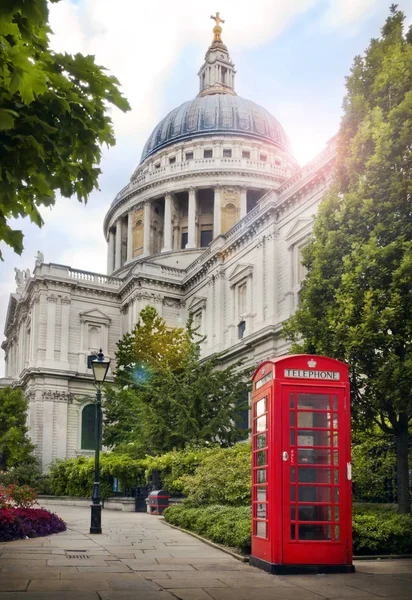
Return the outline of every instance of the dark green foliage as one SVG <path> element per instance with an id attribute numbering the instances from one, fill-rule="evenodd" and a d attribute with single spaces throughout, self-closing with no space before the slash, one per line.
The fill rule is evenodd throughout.
<path id="1" fill-rule="evenodd" d="M 376 425 L 396 442 L 398 508 L 402 512 L 410 512 L 408 453 L 408 428 L 412 415 L 412 156 L 411 142 L 412 116 L 412 44 L 403 34 L 404 16 L 394 4 L 379 39 L 372 41 L 364 56 L 355 58 L 351 74 L 347 79 L 347 93 L 344 104 L 344 115 L 339 133 L 336 183 L 320 207 L 314 228 L 313 238 L 304 251 L 304 263 L 308 273 L 302 287 L 300 308 L 284 327 L 284 335 L 295 343 L 292 351 L 323 354 L 349 363 L 354 422 L 361 429 L 369 429 Z"/>
<path id="2" fill-rule="evenodd" d="M 0 389 L 0 471 L 7 471 L 25 464 L 35 464 L 36 460 L 32 453 L 34 448 L 28 437 L 26 424 L 27 414 L 27 402 L 21 389 L 12 389 L 10 386 Z"/>
<path id="3" fill-rule="evenodd" d="M 9 219 L 28 216 L 39 227 L 43 223 L 38 207 L 54 205 L 56 192 L 67 198 L 75 194 L 79 201 L 86 201 L 89 193 L 97 186 L 102 144 L 114 145 L 112 122 L 108 115 L 108 104 L 113 105 L 124 111 L 129 109 L 128 103 L 120 94 L 116 78 L 106 75 L 103 68 L 96 65 L 92 56 L 60 54 L 50 51 L 47 0 L 1 0 L 0 5 L 0 239 L 20 254 L 23 248 L 23 233 L 13 229 Z"/>
<path id="4" fill-rule="evenodd" d="M 51 494 L 58 496 L 91 497 L 94 478 L 94 458 L 81 457 L 59 461 L 52 464 L 48 474 L 48 485 Z M 129 456 L 112 453 L 103 453 L 100 457 L 100 489 L 102 498 L 110 497 L 112 493 L 112 487 L 113 477 L 120 479 L 125 486 L 135 487 L 138 479 L 143 477 L 147 467 L 147 461 L 132 460 Z"/>
<path id="5" fill-rule="evenodd" d="M 37 490 L 44 478 L 38 459 L 33 459 L 33 461 L 23 463 L 11 468 L 7 471 L 0 472 L 0 484 L 8 485 L 14 483 L 20 486 L 27 485 Z"/>
<path id="6" fill-rule="evenodd" d="M 191 531 L 207 538 L 216 543 L 232 547 L 246 553 L 250 553 L 251 543 L 251 507 L 228 507 L 217 505 L 213 505 L 201 508 L 189 508 L 185 506 L 174 505 L 165 510 L 164 515 L 166 521 L 170 523 Z"/>
<path id="7" fill-rule="evenodd" d="M 378 506 L 369 504 L 354 505 L 353 524 L 353 544 L 354 554 L 361 555 L 386 554 L 410 554 L 412 551 L 412 516 L 398 514 L 393 507 Z"/>
<path id="8" fill-rule="evenodd" d="M 104 444 L 114 447 L 120 446 L 123 452 L 127 444 L 132 444 L 136 456 L 156 455 L 175 449 L 182 449 L 189 445 L 202 445 L 213 442 L 223 446 L 230 446 L 242 437 L 244 433 L 235 426 L 240 413 L 244 408 L 245 381 L 250 377 L 241 371 L 241 362 L 222 370 L 219 356 L 203 361 L 199 361 L 201 340 L 192 328 L 190 319 L 185 329 L 175 328 L 168 330 L 165 322 L 152 307 L 148 306 L 141 311 L 137 325 L 131 334 L 126 334 L 118 344 L 115 384 L 121 389 L 107 389 L 105 403 Z"/>

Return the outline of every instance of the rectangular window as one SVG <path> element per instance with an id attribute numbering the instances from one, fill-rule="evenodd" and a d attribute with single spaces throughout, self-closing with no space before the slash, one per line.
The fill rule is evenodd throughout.
<path id="1" fill-rule="evenodd" d="M 213 231 L 211 230 L 203 230 L 205 231 L 201 231 L 201 235 L 200 246 L 202 247 L 206 247 L 209 245 L 213 238 Z"/>
<path id="2" fill-rule="evenodd" d="M 194 153 L 192 152 L 186 152 L 185 157 L 186 160 L 193 160 L 194 156 Z"/>
<path id="3" fill-rule="evenodd" d="M 238 338 L 241 339 L 243 338 L 245 333 L 246 327 L 246 323 L 245 321 L 241 321 L 238 325 Z"/>
<path id="4" fill-rule="evenodd" d="M 232 156 L 232 150 L 230 149 L 223 149 L 223 157 L 226 158 L 231 158 Z"/>
<path id="5" fill-rule="evenodd" d="M 265 162 L 267 159 L 267 155 L 265 154 L 260 154 L 260 161 Z"/>
<path id="6" fill-rule="evenodd" d="M 243 150 L 242 153 L 242 158 L 246 159 L 250 159 L 250 151 L 247 151 Z"/>
<path id="7" fill-rule="evenodd" d="M 176 158 L 175 156 L 173 157 L 169 157 L 169 164 L 175 164 L 176 162 Z"/>
<path id="8" fill-rule="evenodd" d="M 188 232 L 182 232 L 181 239 L 181 249 L 185 249 L 188 242 Z"/>
<path id="9" fill-rule="evenodd" d="M 212 149 L 208 149 L 206 150 L 205 148 L 204 153 L 204 158 L 212 158 L 213 156 L 213 151 Z"/>

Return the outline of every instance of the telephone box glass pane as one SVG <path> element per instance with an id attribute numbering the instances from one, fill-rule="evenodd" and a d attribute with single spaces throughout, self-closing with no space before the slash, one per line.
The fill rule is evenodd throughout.
<path id="1" fill-rule="evenodd" d="M 335 521 L 339 521 L 340 517 L 340 515 L 339 506 L 335 506 L 334 509 L 334 517 Z"/>
<path id="2" fill-rule="evenodd" d="M 295 521 L 296 519 L 296 509 L 295 505 L 291 505 L 291 521 Z"/>
<path id="3" fill-rule="evenodd" d="M 334 450 L 334 464 L 337 465 L 339 464 L 338 459 L 339 461 L 339 454 L 337 450 Z"/>
<path id="4" fill-rule="evenodd" d="M 266 429 L 266 415 L 263 415 L 256 420 L 256 431 L 258 432 L 265 431 Z"/>
<path id="5" fill-rule="evenodd" d="M 256 517 L 259 518 L 266 519 L 266 512 L 267 514 L 266 506 L 268 505 L 259 503 L 259 504 L 254 505 L 256 506 Z"/>
<path id="6" fill-rule="evenodd" d="M 308 409 L 323 410 L 330 410 L 330 399 L 329 394 L 320 394 L 308 393 L 310 394 L 298 393 L 298 408 Z"/>
<path id="7" fill-rule="evenodd" d="M 262 415 L 266 412 L 266 398 L 263 398 L 256 403 L 256 416 L 258 417 Z"/>
<path id="8" fill-rule="evenodd" d="M 331 450 L 314 448 L 312 449 L 298 449 L 298 464 L 310 464 L 327 465 L 331 464 Z"/>
<path id="9" fill-rule="evenodd" d="M 331 506 L 317 505 L 302 505 L 302 504 L 298 506 L 298 521 L 332 521 L 332 511 Z"/>
<path id="10" fill-rule="evenodd" d="M 330 446 L 330 432 L 327 430 L 323 431 L 303 430 L 298 430 L 298 446 Z"/>
<path id="11" fill-rule="evenodd" d="M 290 445 L 295 445 L 295 432 L 296 431 L 292 430 L 290 432 Z"/>
<path id="12" fill-rule="evenodd" d="M 338 410 L 338 397 L 337 395 L 333 395 L 333 410 Z"/>
<path id="13" fill-rule="evenodd" d="M 327 468 L 316 468 L 298 467 L 298 482 L 303 483 L 331 483 L 331 469 Z"/>
<path id="14" fill-rule="evenodd" d="M 294 408 L 294 395 L 292 392 L 290 395 L 290 408 Z"/>
<path id="15" fill-rule="evenodd" d="M 296 486 L 292 485 L 290 487 L 290 499 L 291 501 L 295 501 L 295 487 Z"/>
<path id="16" fill-rule="evenodd" d="M 336 487 L 334 489 L 334 502 L 337 503 L 339 502 L 339 489 L 340 488 Z"/>
<path id="17" fill-rule="evenodd" d="M 291 525 L 291 540 L 295 540 L 296 538 L 296 527 L 293 523 L 293 525 Z"/>
<path id="18" fill-rule="evenodd" d="M 295 423 L 295 414 L 294 412 L 290 412 L 290 426 L 293 427 L 294 427 Z"/>
<path id="19" fill-rule="evenodd" d="M 267 445 L 266 437 L 266 433 L 265 433 L 257 436 L 257 449 L 265 448 Z"/>
<path id="20" fill-rule="evenodd" d="M 291 482 L 295 482 L 295 467 L 291 467 L 290 470 L 290 480 Z"/>
<path id="21" fill-rule="evenodd" d="M 267 458 L 266 451 L 262 451 L 257 453 L 257 466 L 263 466 L 267 464 Z"/>
<path id="22" fill-rule="evenodd" d="M 336 541 L 339 541 L 340 539 L 340 526 L 338 525 L 337 524 L 334 528 L 334 536 Z"/>
<path id="23" fill-rule="evenodd" d="M 257 490 L 257 500 L 261 502 L 265 502 L 267 500 L 267 496 L 266 487 L 258 487 Z"/>
<path id="24" fill-rule="evenodd" d="M 258 469 L 257 472 L 257 482 L 260 483 L 266 483 L 266 469 Z"/>
<path id="25" fill-rule="evenodd" d="M 338 469 L 335 469 L 334 472 L 334 483 L 337 484 L 339 483 L 339 473 Z"/>
<path id="26" fill-rule="evenodd" d="M 303 486 L 299 485 L 298 488 L 298 502 L 331 502 L 331 488 L 328 486 Z"/>
<path id="27" fill-rule="evenodd" d="M 333 438 L 333 444 L 334 446 L 338 446 L 338 434 L 336 433 L 334 433 Z"/>
<path id="28" fill-rule="evenodd" d="M 266 522 L 262 522 L 258 521 L 257 523 L 256 521 L 256 536 L 261 537 L 266 537 L 267 530 L 267 526 Z"/>
<path id="29" fill-rule="evenodd" d="M 332 525 L 312 524 L 299 524 L 299 540 L 316 540 L 318 541 L 323 540 L 332 540 Z"/>
<path id="30" fill-rule="evenodd" d="M 317 413 L 311 412 L 298 412 L 298 427 L 303 428 L 330 428 L 330 413 L 322 412 Z"/>

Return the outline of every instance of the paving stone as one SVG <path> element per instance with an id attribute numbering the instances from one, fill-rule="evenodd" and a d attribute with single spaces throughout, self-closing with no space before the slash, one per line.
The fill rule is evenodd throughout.
<path id="1" fill-rule="evenodd" d="M 50 569 L 38 570 L 37 569 L 29 570 L 22 568 L 21 574 L 19 571 L 6 571 L 0 572 L 0 590 L 3 591 L 3 581 L 7 579 L 14 580 L 18 579 L 20 582 L 22 579 L 22 575 L 24 575 L 24 579 L 30 580 L 37 579 L 45 579 L 56 580 L 60 579 L 60 572 L 56 570 L 57 571 L 50 571 Z"/>
<path id="2" fill-rule="evenodd" d="M 99 596 L 97 592 L 67 591 L 62 591 L 58 593 L 58 599 L 55 591 L 49 592 L 41 591 L 39 592 L 10 592 L 0 593 L 0 600 L 99 600 Z M 151 600 L 148 597 L 147 600 Z M 121 600 L 120 598 L 115 600 Z"/>
<path id="3" fill-rule="evenodd" d="M 140 593 L 135 591 L 131 591 L 127 592 L 123 591 L 119 591 L 101 592 L 99 595 L 101 600 L 175 600 L 175 596 L 163 590 L 153 592 L 144 592 Z"/>
<path id="4" fill-rule="evenodd" d="M 180 600 L 211 600 L 210 594 L 201 589 L 173 589 L 173 595 Z M 256 598 L 255 600 L 260 600 Z"/>
<path id="5" fill-rule="evenodd" d="M 184 577 L 178 578 L 174 578 L 169 580 L 158 578 L 160 579 L 153 579 L 154 582 L 157 583 L 166 589 L 170 589 L 175 588 L 179 589 L 190 588 L 218 588 L 222 587 L 226 588 L 227 584 L 218 579 L 212 577 L 208 577 L 203 574 L 202 578 L 194 577 L 190 574 L 189 574 Z"/>
<path id="6" fill-rule="evenodd" d="M 101 580 L 111 581 L 120 579 L 122 580 L 143 581 L 146 579 L 138 573 L 133 572 L 117 573 L 112 572 L 108 573 L 101 573 L 81 572 L 77 570 L 74 570 L 70 572 L 66 572 L 61 573 L 60 578 L 61 580 L 72 579 L 83 579 L 92 580 L 92 579 L 100 581 Z"/>
<path id="7" fill-rule="evenodd" d="M 29 579 L 23 579 L 14 577 L 6 576 L 0 576 L 0 589 L 2 592 L 11 591 L 25 591 L 29 583 Z"/>
<path id="8" fill-rule="evenodd" d="M 160 565 L 154 561 L 151 563 L 144 563 L 139 561 L 129 567 L 137 572 L 152 571 L 190 571 L 196 572 L 192 565 L 187 564 L 167 565 Z"/>
<path id="9" fill-rule="evenodd" d="M 110 580 L 110 587 L 115 591 L 131 591 L 148 592 L 159 591 L 160 587 L 151 582 L 147 581 L 142 581 L 124 580 L 119 579 L 115 580 Z"/>
<path id="10" fill-rule="evenodd" d="M 263 588 L 259 587 L 225 588 L 213 588 L 204 586 L 204 591 L 208 593 L 214 600 L 320 600 L 319 596 L 305 590 L 300 590 L 294 587 Z"/>
<path id="11" fill-rule="evenodd" d="M 77 568 L 79 572 L 100 573 L 114 573 L 131 572 L 130 568 L 125 565 L 121 564 L 115 564 L 117 565 L 103 567 L 99 566 L 94 567 L 92 566 L 78 566 Z"/>
<path id="12" fill-rule="evenodd" d="M 76 579 L 52 581 L 44 580 L 35 580 L 31 581 L 28 588 L 27 592 L 38 591 L 47 592 L 54 591 L 52 592 L 69 591 L 101 591 L 110 590 L 110 584 L 102 578 L 98 581 L 85 579 Z"/>

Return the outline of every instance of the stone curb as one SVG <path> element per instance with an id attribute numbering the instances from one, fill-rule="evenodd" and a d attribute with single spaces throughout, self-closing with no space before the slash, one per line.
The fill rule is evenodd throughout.
<path id="1" fill-rule="evenodd" d="M 360 555 L 358 556 L 354 555 L 352 560 L 393 560 L 412 559 L 412 554 L 394 555 L 388 554 L 390 555 Z"/>
<path id="2" fill-rule="evenodd" d="M 232 551 L 226 547 L 213 542 L 197 534 L 190 531 L 177 526 L 173 525 L 169 523 L 162 517 L 163 521 L 167 526 L 185 533 L 203 542 L 208 545 L 225 553 L 242 562 L 247 563 L 249 562 L 249 556 L 245 556 Z"/>

